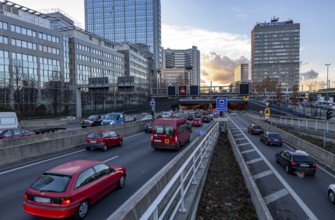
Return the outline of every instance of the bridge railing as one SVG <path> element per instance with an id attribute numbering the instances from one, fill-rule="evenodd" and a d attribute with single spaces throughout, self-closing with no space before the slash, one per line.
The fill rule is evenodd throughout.
<path id="1" fill-rule="evenodd" d="M 120 219 L 145 219 L 177 219 L 176 215 L 182 215 L 181 219 L 190 219 L 189 215 L 195 215 L 192 212 L 196 211 L 197 204 L 195 204 L 193 198 L 190 202 L 188 192 L 192 191 L 191 188 L 199 188 L 199 184 L 204 184 L 204 172 L 207 172 L 209 161 L 212 154 L 212 150 L 216 144 L 219 133 L 219 126 L 216 122 L 208 131 L 205 136 L 200 136 L 190 145 L 179 154 L 130 198 L 116 211 L 108 218 L 109 220 Z"/>

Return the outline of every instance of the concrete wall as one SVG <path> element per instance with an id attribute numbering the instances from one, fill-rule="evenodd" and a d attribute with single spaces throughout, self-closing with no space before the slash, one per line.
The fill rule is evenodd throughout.
<path id="1" fill-rule="evenodd" d="M 66 130 L 53 133 L 49 133 L 36 135 L 28 137 L 12 139 L 8 140 L 0 140 L 0 166 L 4 166 L 10 164 L 18 162 L 48 155 L 55 154 L 73 149 L 84 144 L 84 140 L 88 133 L 95 130 L 110 129 L 115 131 L 121 135 L 131 134 L 139 131 L 143 131 L 144 123 L 138 121 L 120 125 L 104 126 L 82 129 L 66 131 Z"/>

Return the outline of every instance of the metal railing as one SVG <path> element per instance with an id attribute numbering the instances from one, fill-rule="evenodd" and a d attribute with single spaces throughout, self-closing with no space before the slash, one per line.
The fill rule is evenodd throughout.
<path id="1" fill-rule="evenodd" d="M 185 203 L 185 196 L 191 185 L 192 184 L 197 184 L 196 175 L 199 169 L 204 168 L 203 162 L 208 150 L 211 150 L 215 145 L 218 138 L 219 132 L 218 122 L 206 135 L 196 149 L 184 163 L 177 173 L 173 177 L 169 182 L 164 189 L 154 201 L 144 214 L 142 215 L 141 220 L 151 219 L 155 220 L 162 219 L 166 219 L 167 214 L 169 219 L 173 219 L 178 211 L 182 212 L 186 212 Z M 168 202 L 164 209 L 160 211 L 160 204 Z M 169 201 L 164 201 L 171 192 L 171 190 L 173 191 Z M 177 183 L 177 187 L 175 186 Z"/>

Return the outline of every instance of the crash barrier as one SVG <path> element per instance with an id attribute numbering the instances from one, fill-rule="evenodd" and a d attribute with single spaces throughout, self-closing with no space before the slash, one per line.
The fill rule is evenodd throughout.
<path id="1" fill-rule="evenodd" d="M 230 129 L 227 129 L 228 133 L 228 138 L 232 148 L 235 158 L 235 159 L 239 166 L 242 174 L 249 193 L 257 215 L 258 219 L 263 220 L 271 220 L 273 219 L 271 215 L 257 186 L 252 175 L 251 174 L 247 165 L 239 149 Z"/>
<path id="2" fill-rule="evenodd" d="M 160 219 L 195 219 L 196 212 L 201 194 L 202 188 L 206 178 L 207 172 L 212 155 L 213 149 L 218 139 L 219 131 L 219 127 L 218 123 L 214 123 L 207 130 L 205 135 L 197 137 L 191 144 L 184 149 L 171 161 L 153 177 L 109 217 L 108 220 L 123 219 L 132 220 L 136 220 L 140 219 L 144 220 L 151 219 L 155 220 Z"/>
<path id="3" fill-rule="evenodd" d="M 268 130 L 279 133 L 282 137 L 284 141 L 285 142 L 293 147 L 306 152 L 312 156 L 315 159 L 327 167 L 332 170 L 334 170 L 335 166 L 335 156 L 334 154 L 319 147 L 300 138 L 299 138 L 272 125 L 259 119 L 253 115 L 249 114 L 247 114 L 243 117 L 245 117 L 250 121 L 255 124 L 257 124 L 263 127 L 263 129 Z"/>
<path id="4" fill-rule="evenodd" d="M 2 166 L 18 162 L 26 161 L 33 158 L 56 154 L 75 148 L 84 144 L 84 140 L 88 133 L 97 130 L 111 129 L 115 131 L 121 135 L 125 135 L 133 133 L 140 131 L 143 131 L 144 122 L 137 121 L 118 125 L 109 125 L 76 130 L 60 131 L 59 132 L 42 134 L 19 138 L 11 139 L 5 140 L 7 139 L 0 140 L 0 166 Z"/>

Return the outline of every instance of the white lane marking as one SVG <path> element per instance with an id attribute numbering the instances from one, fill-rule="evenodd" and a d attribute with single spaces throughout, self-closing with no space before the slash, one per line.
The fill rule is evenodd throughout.
<path id="1" fill-rule="evenodd" d="M 104 161 L 103 162 L 105 163 L 114 159 L 118 158 L 120 156 L 117 156 L 119 155 L 115 156 L 111 158 Z"/>
<path id="2" fill-rule="evenodd" d="M 66 154 L 51 158 L 37 162 L 30 164 L 29 164 L 22 166 L 9 170 L 1 172 L 0 171 L 0 175 L 1 175 L 12 172 L 19 170 L 36 165 L 50 161 L 64 157 L 74 154 L 84 151 L 87 151 L 84 149 L 82 150 L 75 151 L 67 154 Z M 138 134 L 137 134 L 123 138 L 126 139 L 131 138 L 142 134 L 140 133 Z"/>
<path id="3" fill-rule="evenodd" d="M 233 136 L 243 136 L 243 134 L 236 134 Z"/>
<path id="4" fill-rule="evenodd" d="M 287 188 L 286 190 L 285 188 L 281 190 L 271 194 L 265 197 L 264 196 L 264 200 L 267 205 L 272 202 L 277 200 L 289 194 L 289 191 L 288 193 Z"/>
<path id="5" fill-rule="evenodd" d="M 253 177 L 255 180 L 261 178 L 262 178 L 269 175 L 273 174 L 274 173 L 270 170 L 266 170 L 268 171 L 265 171 L 261 173 L 259 173 L 253 176 Z"/>
<path id="6" fill-rule="evenodd" d="M 245 140 L 245 138 L 236 138 L 238 139 L 234 139 L 237 140 Z"/>
<path id="7" fill-rule="evenodd" d="M 250 143 L 248 142 L 246 143 L 239 144 L 236 146 L 240 147 L 241 146 L 248 145 Z"/>
<path id="8" fill-rule="evenodd" d="M 246 154 L 252 152 L 256 151 L 254 150 L 256 149 L 251 149 L 249 150 L 242 151 L 239 153 L 244 154 Z"/>
<path id="9" fill-rule="evenodd" d="M 256 147 L 250 139 L 245 135 L 246 138 L 258 153 L 264 160 L 264 161 L 273 172 L 279 180 L 284 186 L 296 201 L 302 209 L 303 210 L 304 210 L 307 216 L 311 219 L 317 219 L 317 218 L 314 214 L 302 200 L 295 192 L 290 186 L 277 171 L 266 158 Z M 234 125 L 238 128 L 237 124 L 232 120 L 230 120 Z M 242 132 L 241 129 L 240 132 Z"/>
<path id="10" fill-rule="evenodd" d="M 254 159 L 252 160 L 246 161 L 246 164 L 250 164 L 255 163 L 260 161 L 264 161 L 263 160 L 262 158 L 256 158 L 258 159 Z"/>

